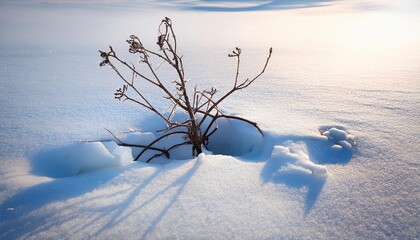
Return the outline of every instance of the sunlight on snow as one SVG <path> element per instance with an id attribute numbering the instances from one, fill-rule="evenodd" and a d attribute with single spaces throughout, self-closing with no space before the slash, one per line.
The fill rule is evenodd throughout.
<path id="1" fill-rule="evenodd" d="M 420 31 L 419 0 L 269 1 L 212 1 L 208 0 L 102 1 L 5 0 L 0 3 L 0 103 L 0 239 L 56 239 L 60 238 L 127 239 L 149 238 L 154 239 L 194 238 L 201 239 L 326 239 L 330 238 L 413 239 L 419 235 L 418 160 Z M 233 96 L 222 107 L 227 112 L 245 117 L 258 123 L 264 131 L 264 137 L 237 124 L 233 129 L 230 121 L 215 133 L 214 153 L 191 159 L 189 146 L 172 155 L 179 160 L 163 165 L 130 161 L 141 150 L 118 147 L 114 141 L 87 143 L 78 140 L 113 139 L 103 128 L 113 129 L 126 142 L 146 144 L 156 137 L 150 130 L 162 129 L 155 117 L 135 106 L 113 100 L 113 91 L 122 85 L 108 69 L 100 69 L 98 51 L 112 45 L 126 58 L 126 37 L 136 33 L 149 46 L 156 46 L 157 26 L 165 15 L 173 20 L 190 83 L 201 87 L 216 86 L 222 93 L 230 89 L 235 72 L 235 62 L 226 56 L 235 46 L 243 49 L 240 79 L 253 76 L 264 60 L 269 47 L 274 47 L 273 55 L 266 72 L 252 87 Z M 145 86 L 158 108 L 167 109 L 156 92 Z M 304 3 L 307 8 L 287 3 Z"/>

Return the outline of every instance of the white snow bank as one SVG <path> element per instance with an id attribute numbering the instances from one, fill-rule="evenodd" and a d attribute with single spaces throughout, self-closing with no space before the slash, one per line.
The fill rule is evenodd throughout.
<path id="1" fill-rule="evenodd" d="M 35 160 L 33 168 L 34 173 L 51 177 L 65 177 L 72 176 L 87 172 L 105 168 L 123 166 L 133 162 L 134 158 L 148 145 L 156 139 L 158 135 L 151 132 L 132 131 L 118 135 L 118 140 L 126 144 L 130 144 L 144 147 L 127 147 L 119 146 L 115 141 L 81 142 L 72 145 L 42 153 Z M 184 146 L 170 152 L 171 160 L 163 156 L 153 159 L 153 163 L 165 164 L 176 159 L 184 159 L 191 158 L 191 150 L 190 146 Z M 175 136 L 162 140 L 152 147 L 163 148 L 176 144 L 179 139 Z M 138 161 L 145 161 L 154 155 L 161 152 L 152 150 L 147 150 Z"/>
<path id="2" fill-rule="evenodd" d="M 38 155 L 34 162 L 33 170 L 35 174 L 48 176 L 51 177 L 65 177 L 77 175 L 86 172 L 103 168 L 121 166 L 132 162 L 131 148 L 118 146 L 113 140 L 108 142 L 79 142 L 72 145 L 42 153 Z"/>
<path id="3" fill-rule="evenodd" d="M 105 168 L 123 166 L 131 163 L 145 147 L 124 147 L 119 145 L 114 141 L 97 142 L 79 142 L 75 144 L 41 153 L 35 159 L 32 169 L 35 174 L 51 177 L 66 177 L 78 175 L 83 173 Z M 156 135 L 151 132 L 146 132 L 133 131 L 123 134 L 118 140 L 126 144 L 130 144 L 138 146 L 147 146 L 156 139 Z M 178 148 L 170 152 L 170 160 L 163 156 L 154 159 L 152 163 L 165 164 L 175 160 L 181 160 L 191 158 L 191 146 L 187 145 Z M 167 146 L 173 145 L 180 142 L 180 138 L 176 136 L 165 139 L 153 146 L 163 149 Z M 160 151 L 148 150 L 142 156 L 139 160 L 141 162 L 147 160 Z M 200 155 L 199 159 L 205 158 Z"/>

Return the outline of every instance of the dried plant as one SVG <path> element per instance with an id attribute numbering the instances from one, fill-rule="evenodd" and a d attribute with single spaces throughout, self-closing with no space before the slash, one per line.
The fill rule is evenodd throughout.
<path id="1" fill-rule="evenodd" d="M 200 91 L 195 87 L 191 94 L 187 88 L 187 82 L 185 75 L 182 57 L 178 52 L 177 39 L 173 28 L 172 21 L 168 18 L 164 18 L 158 28 L 158 37 L 157 44 L 160 50 L 154 51 L 146 48 L 137 36 L 131 35 L 127 42 L 129 46 L 129 52 L 138 56 L 140 65 L 145 66 L 141 71 L 132 63 L 128 63 L 119 57 L 110 45 L 109 51 L 99 51 L 103 60 L 99 66 L 110 66 L 123 82 L 123 86 L 115 92 L 115 99 L 133 102 L 151 111 L 166 122 L 166 127 L 161 135 L 147 145 L 128 144 L 123 142 L 110 132 L 121 146 L 139 147 L 143 149 L 133 160 L 137 161 L 146 151 L 156 151 L 154 155 L 145 161 L 149 162 L 156 157 L 165 155 L 169 159 L 171 150 L 184 145 L 192 145 L 192 156 L 200 155 L 203 146 L 207 148 L 209 139 L 218 128 L 217 123 L 218 119 L 223 118 L 234 119 L 245 122 L 253 126 L 262 134 L 261 130 L 256 123 L 238 116 L 229 115 L 221 111 L 218 105 L 235 92 L 246 88 L 263 74 L 271 57 L 272 49 L 270 47 L 268 56 L 260 73 L 253 78 L 240 81 L 239 76 L 241 49 L 236 47 L 228 56 L 237 59 L 236 74 L 233 86 L 230 90 L 219 98 L 215 98 L 218 92 L 216 88 Z M 160 112 L 144 94 L 139 86 L 148 83 L 159 89 L 171 106 L 169 112 Z M 158 73 L 158 68 L 164 64 L 168 65 L 174 72 L 177 79 L 169 83 L 163 80 Z M 184 140 L 171 146 L 160 148 L 154 147 L 158 142 L 173 135 L 182 135 Z M 173 117 L 174 113 L 180 110 L 187 114 L 187 120 L 180 122 Z M 117 65 L 130 72 L 131 79 L 127 78 L 117 67 Z M 160 62 L 159 66 L 155 67 L 153 62 Z"/>

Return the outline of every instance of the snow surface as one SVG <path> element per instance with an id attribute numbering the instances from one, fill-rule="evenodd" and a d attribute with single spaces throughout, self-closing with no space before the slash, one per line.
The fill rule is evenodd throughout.
<path id="1" fill-rule="evenodd" d="M 82 7 L 67 8 L 59 5 L 5 4 L 0 7 L 0 86 L 0 239 L 387 239 L 420 239 L 419 113 L 420 105 L 420 31 L 419 6 L 416 1 L 335 1 L 323 7 L 280 11 L 224 13 L 179 11 L 156 9 L 140 10 Z M 214 84 L 222 93 L 230 89 L 235 72 L 235 63 L 225 56 L 237 45 L 243 49 L 241 78 L 253 76 L 265 59 L 268 48 L 273 45 L 273 57 L 265 74 L 251 87 L 228 99 L 222 107 L 226 111 L 258 122 L 264 133 L 264 137 L 249 126 L 227 121 L 222 122 L 211 143 L 211 151 L 194 158 L 188 157 L 190 149 L 179 149 L 168 163 L 164 158 L 151 164 L 130 161 L 140 149 L 119 147 L 104 128 L 109 129 L 126 142 L 147 143 L 157 135 L 152 131 L 161 129 L 162 123 L 149 113 L 133 105 L 114 101 L 112 93 L 121 86 L 111 71 L 99 67 L 98 49 L 104 49 L 111 43 L 121 54 L 125 50 L 124 39 L 131 34 L 141 34 L 147 44 L 154 44 L 157 24 L 164 15 L 173 19 L 190 84 L 197 84 L 199 88 Z M 147 89 L 160 109 L 166 109 L 155 90 Z M 84 142 L 99 139 L 109 140 L 102 142 Z M 199 22 L 206 31 L 199 32 Z"/>

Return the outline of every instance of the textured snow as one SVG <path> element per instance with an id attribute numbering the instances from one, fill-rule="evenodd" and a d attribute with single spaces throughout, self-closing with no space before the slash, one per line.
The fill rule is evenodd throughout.
<path id="1" fill-rule="evenodd" d="M 0 100 L 0 239 L 420 239 L 419 113 L 420 100 L 420 32 L 419 5 L 414 1 L 337 1 L 326 7 L 280 11 L 233 13 L 220 13 L 153 10 L 142 11 L 78 8 L 63 9 L 60 5 L 0 5 L 0 85 L 2 90 Z M 134 33 L 141 35 L 147 44 L 155 44 L 156 24 L 166 15 L 174 20 L 188 79 L 199 87 L 214 85 L 223 93 L 230 89 L 235 72 L 235 62 L 225 56 L 237 45 L 243 49 L 241 80 L 254 75 L 265 59 L 268 47 L 273 46 L 273 57 L 265 74 L 252 87 L 233 96 L 222 106 L 225 111 L 257 122 L 263 131 L 264 137 L 247 125 L 235 124 L 231 121 L 220 122 L 223 130 L 216 132 L 210 150 L 195 158 L 190 157 L 191 148 L 181 149 L 174 153 L 170 162 L 163 158 L 148 164 L 130 161 L 140 149 L 120 147 L 104 128 L 110 129 L 122 140 L 139 144 L 150 142 L 156 136 L 154 130 L 162 129 L 162 122 L 136 106 L 113 100 L 113 91 L 121 86 L 110 69 L 99 69 L 98 49 L 106 49 L 110 43 L 123 55 L 125 38 Z M 168 109 L 162 102 L 158 91 L 147 89 L 159 109 Z M 197 23 L 202 23 L 205 30 L 199 29 Z M 83 142 L 101 139 L 105 142 Z"/>

